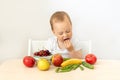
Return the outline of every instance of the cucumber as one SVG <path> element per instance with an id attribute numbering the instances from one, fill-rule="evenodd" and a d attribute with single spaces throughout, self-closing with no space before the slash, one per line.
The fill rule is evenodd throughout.
<path id="1" fill-rule="evenodd" d="M 83 66 L 90 69 L 94 69 L 94 66 L 84 61 L 82 63 Z"/>

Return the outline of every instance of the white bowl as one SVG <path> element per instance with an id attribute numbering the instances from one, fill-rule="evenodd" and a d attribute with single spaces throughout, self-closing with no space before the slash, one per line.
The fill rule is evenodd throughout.
<path id="1" fill-rule="evenodd" d="M 36 60 L 40 60 L 38 59 L 43 58 L 50 60 L 52 56 L 52 55 L 48 56 L 34 56 L 35 61 Z"/>

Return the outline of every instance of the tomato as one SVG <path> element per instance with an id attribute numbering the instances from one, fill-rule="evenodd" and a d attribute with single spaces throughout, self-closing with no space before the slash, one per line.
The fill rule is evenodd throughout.
<path id="1" fill-rule="evenodd" d="M 97 58 L 94 54 L 90 53 L 92 54 L 87 54 L 85 57 L 85 61 L 90 64 L 95 64 L 97 60 Z"/>
<path id="2" fill-rule="evenodd" d="M 33 67 L 35 63 L 35 59 L 31 56 L 25 56 L 23 59 L 23 64 L 28 67 Z"/>

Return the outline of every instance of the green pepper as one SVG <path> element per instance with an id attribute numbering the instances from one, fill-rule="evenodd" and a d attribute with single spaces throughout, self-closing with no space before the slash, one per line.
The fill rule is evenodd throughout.
<path id="1" fill-rule="evenodd" d="M 82 63 L 83 66 L 90 69 L 94 69 L 94 66 L 84 61 Z"/>

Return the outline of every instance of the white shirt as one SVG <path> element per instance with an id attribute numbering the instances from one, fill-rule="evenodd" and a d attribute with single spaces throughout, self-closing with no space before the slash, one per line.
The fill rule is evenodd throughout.
<path id="1" fill-rule="evenodd" d="M 67 49 L 60 49 L 58 45 L 57 39 L 54 35 L 54 37 L 49 38 L 46 43 L 45 48 L 51 52 L 51 54 L 54 54 L 59 53 L 64 57 L 69 57 L 69 54 L 67 53 L 69 53 Z M 81 49 L 79 44 L 79 40 L 75 39 L 74 38 L 74 41 L 72 37 L 71 41 L 73 45 L 73 46 L 75 49 L 76 50 L 80 50 Z"/>

